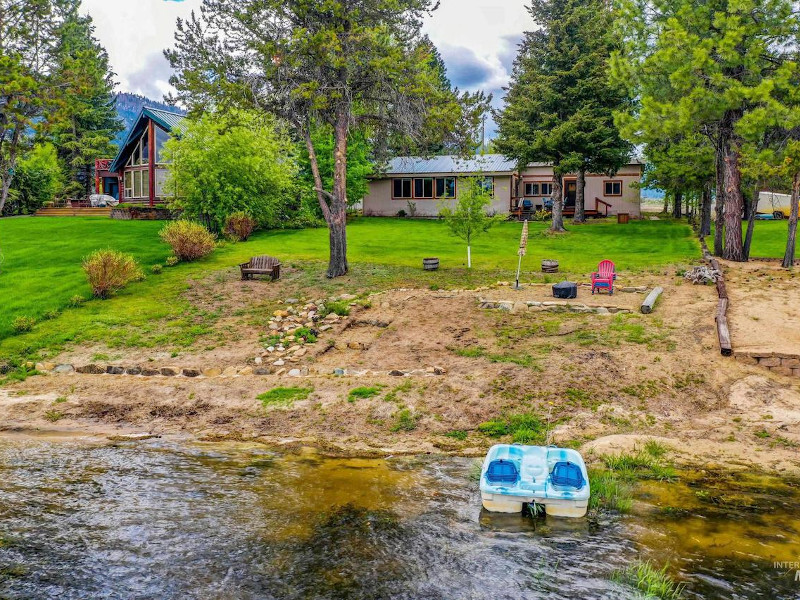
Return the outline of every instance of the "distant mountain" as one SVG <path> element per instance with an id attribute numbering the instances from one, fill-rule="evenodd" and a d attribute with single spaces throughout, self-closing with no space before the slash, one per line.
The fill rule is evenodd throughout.
<path id="1" fill-rule="evenodd" d="M 185 111 L 178 108 L 156 100 L 153 100 L 141 95 L 123 92 L 116 95 L 116 108 L 119 116 L 125 126 L 125 130 L 119 133 L 115 142 L 118 145 L 124 141 L 130 128 L 134 125 L 135 121 L 143 107 L 147 106 L 173 112 L 178 112 L 185 115 Z"/>

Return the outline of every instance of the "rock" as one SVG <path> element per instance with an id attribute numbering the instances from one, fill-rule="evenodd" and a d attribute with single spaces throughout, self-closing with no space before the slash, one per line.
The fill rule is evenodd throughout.
<path id="1" fill-rule="evenodd" d="M 598 307 L 594 309 L 594 312 L 599 315 L 609 315 L 611 314 L 609 310 L 607 308 L 603 307 Z"/>
<path id="2" fill-rule="evenodd" d="M 54 372 L 59 373 L 71 373 L 75 371 L 73 365 L 69 364 L 58 364 L 53 370 Z"/>
<path id="3" fill-rule="evenodd" d="M 249 376 L 253 374 L 253 368 L 249 366 L 247 366 L 239 370 L 237 374 L 241 376 Z"/>
<path id="4" fill-rule="evenodd" d="M 538 301 L 527 301 L 526 303 L 528 307 L 537 307 L 542 306 L 542 302 Z"/>
<path id="5" fill-rule="evenodd" d="M 308 352 L 309 351 L 305 348 L 301 348 L 295 352 L 295 357 L 301 357 L 305 356 Z"/>
<path id="6" fill-rule="evenodd" d="M 340 296 L 340 300 L 345 301 L 351 301 L 357 299 L 357 296 L 352 294 L 343 294 Z"/>
<path id="7" fill-rule="evenodd" d="M 223 377 L 235 377 L 238 373 L 238 371 L 236 367 L 230 366 L 223 369 L 222 374 Z"/>
<path id="8" fill-rule="evenodd" d="M 759 365 L 765 367 L 780 367 L 781 363 L 781 359 L 776 357 L 768 357 L 766 358 L 761 358 L 759 361 Z"/>
<path id="9" fill-rule="evenodd" d="M 364 349 L 364 345 L 362 343 L 358 342 L 350 342 L 346 345 L 349 349 L 358 350 L 362 350 Z"/>
<path id="10" fill-rule="evenodd" d="M 333 372 L 333 374 L 337 376 L 341 376 L 345 375 L 345 369 L 339 368 L 335 368 Z"/>
<path id="11" fill-rule="evenodd" d="M 253 374 L 259 376 L 263 376 L 270 375 L 271 373 L 271 369 L 265 367 L 261 367 L 261 368 L 254 369 Z"/>
<path id="12" fill-rule="evenodd" d="M 301 349 L 301 346 L 296 344 L 291 346 L 290 346 L 287 351 L 288 352 L 293 353 L 291 352 L 296 352 Z"/>
<path id="13" fill-rule="evenodd" d="M 302 373 L 300 369 L 295 369 L 294 369 L 289 370 L 287 375 L 291 377 L 298 377 L 302 376 Z"/>
<path id="14" fill-rule="evenodd" d="M 492 310 L 497 309 L 499 308 L 499 304 L 495 302 L 489 301 L 485 301 L 480 304 L 480 308 L 483 309 Z"/>
<path id="15" fill-rule="evenodd" d="M 523 302 L 515 302 L 512 307 L 512 308 L 511 312 L 516 314 L 525 311 L 527 308 L 527 304 Z"/>
<path id="16" fill-rule="evenodd" d="M 299 300 L 295 298 L 287 298 L 285 301 L 286 304 L 290 305 L 299 303 Z"/>
<path id="17" fill-rule="evenodd" d="M 285 365 L 285 361 L 283 359 L 279 359 L 274 362 L 273 363 L 274 366 L 276 366 L 280 367 Z"/>
<path id="18" fill-rule="evenodd" d="M 161 375 L 168 377 L 177 376 L 180 372 L 179 368 L 173 367 L 162 367 L 160 370 Z"/>
<path id="19" fill-rule="evenodd" d="M 330 325 L 323 325 L 318 329 L 322 332 L 325 332 L 331 330 L 333 327 Z"/>
<path id="20" fill-rule="evenodd" d="M 273 315 L 278 318 L 283 318 L 288 317 L 290 313 L 288 311 L 284 310 L 277 310 L 275 311 L 274 311 Z"/>
<path id="21" fill-rule="evenodd" d="M 276 331 L 280 329 L 280 327 L 277 323 L 273 322 L 270 322 L 268 328 L 272 331 Z"/>
<path id="22" fill-rule="evenodd" d="M 286 369 L 284 368 L 280 368 L 282 369 L 277 370 L 275 374 L 277 376 L 281 376 L 285 374 L 286 373 Z"/>
<path id="23" fill-rule="evenodd" d="M 35 367 L 35 363 L 31 361 L 27 361 L 24 365 L 27 370 L 33 370 Z"/>
<path id="24" fill-rule="evenodd" d="M 131 367 L 127 367 L 124 372 L 128 375 L 136 376 L 142 374 L 142 368 L 137 366 L 133 366 Z"/>
<path id="25" fill-rule="evenodd" d="M 260 365 L 263 363 L 263 359 L 259 356 L 254 359 L 254 364 L 259 365 Z"/>
<path id="26" fill-rule="evenodd" d="M 203 375 L 206 377 L 212 378 L 214 377 L 218 377 L 222 374 L 222 370 L 218 368 L 214 367 L 210 367 L 203 370 Z"/>
<path id="27" fill-rule="evenodd" d="M 193 378 L 199 377 L 202 373 L 199 369 L 188 368 L 184 368 L 182 371 L 182 375 L 186 377 Z"/>
<path id="28" fill-rule="evenodd" d="M 272 353 L 276 352 L 275 351 L 275 347 L 273 346 L 271 346 L 267 348 L 267 352 Z"/>
<path id="29" fill-rule="evenodd" d="M 437 375 L 443 375 L 447 373 L 446 369 L 439 367 L 434 367 L 434 374 Z"/>
<path id="30" fill-rule="evenodd" d="M 152 368 L 143 368 L 141 374 L 144 376 L 148 377 L 157 376 L 161 374 L 160 370 Z"/>
<path id="31" fill-rule="evenodd" d="M 508 311 L 512 311 L 514 307 L 514 303 L 509 301 L 502 301 L 497 303 L 497 307 L 501 310 Z"/>
<path id="32" fill-rule="evenodd" d="M 106 373 L 106 368 L 95 364 L 91 364 L 82 366 L 75 369 L 78 373 L 85 374 L 92 374 L 97 375 Z"/>
<path id="33" fill-rule="evenodd" d="M 125 374 L 125 368 L 124 368 L 120 366 L 109 365 L 106 369 L 106 373 L 113 375 L 121 375 Z"/>
<path id="34" fill-rule="evenodd" d="M 407 374 L 406 373 L 400 370 L 395 369 L 388 372 L 389 376 L 404 376 Z"/>

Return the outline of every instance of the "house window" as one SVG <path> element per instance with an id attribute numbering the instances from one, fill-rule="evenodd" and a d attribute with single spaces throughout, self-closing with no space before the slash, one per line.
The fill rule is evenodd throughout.
<path id="1" fill-rule="evenodd" d="M 166 131 L 157 126 L 155 128 L 155 142 L 156 150 L 154 158 L 154 162 L 163 164 L 168 162 L 163 155 L 163 147 L 170 136 Z"/>
<path id="2" fill-rule="evenodd" d="M 524 183 L 524 195 L 528 197 L 533 196 L 540 196 L 540 187 L 539 183 Z"/>
<path id="3" fill-rule="evenodd" d="M 408 199 L 412 198 L 412 180 L 408 177 L 403 179 L 393 179 L 393 198 L 398 199 Z"/>
<path id="4" fill-rule="evenodd" d="M 133 197 L 138 198 L 142 197 L 142 192 L 141 179 L 142 171 L 133 171 Z"/>
<path id="5" fill-rule="evenodd" d="M 171 195 L 167 191 L 167 176 L 168 172 L 167 169 L 160 168 L 156 170 L 156 197 L 167 197 Z"/>
<path id="6" fill-rule="evenodd" d="M 426 199 L 433 198 L 433 178 L 416 178 L 414 181 L 414 198 Z"/>
<path id="7" fill-rule="evenodd" d="M 549 183 L 541 183 L 540 186 L 540 192 L 542 196 L 551 196 L 553 193 L 553 184 L 548 182 Z"/>
<path id="8" fill-rule="evenodd" d="M 454 177 L 447 177 L 443 178 L 438 178 L 435 180 L 436 184 L 436 198 L 454 198 L 456 194 L 456 181 Z"/>
<path id="9" fill-rule="evenodd" d="M 130 171 L 126 171 L 124 174 L 124 198 L 133 198 L 133 180 L 132 175 L 134 174 Z"/>
<path id="10" fill-rule="evenodd" d="M 604 196 L 622 196 L 622 181 L 618 180 L 612 181 L 604 181 Z"/>
<path id="11" fill-rule="evenodd" d="M 478 180 L 478 184 L 482 190 L 488 192 L 490 196 L 494 196 L 494 177 L 483 177 Z"/>

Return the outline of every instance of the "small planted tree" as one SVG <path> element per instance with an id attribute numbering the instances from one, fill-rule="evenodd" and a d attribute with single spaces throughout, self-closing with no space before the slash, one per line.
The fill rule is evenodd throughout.
<path id="1" fill-rule="evenodd" d="M 471 268 L 471 241 L 500 221 L 503 220 L 503 216 L 491 215 L 487 212 L 487 208 L 491 206 L 491 193 L 484 184 L 484 178 L 474 177 L 460 181 L 458 199 L 453 207 L 446 205 L 441 207 L 439 214 L 454 235 L 464 240 L 467 245 L 467 258 L 468 268 Z"/>

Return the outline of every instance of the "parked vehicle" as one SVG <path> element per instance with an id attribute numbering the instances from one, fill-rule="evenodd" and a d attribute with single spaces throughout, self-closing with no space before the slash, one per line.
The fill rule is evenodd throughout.
<path id="1" fill-rule="evenodd" d="M 791 195 L 765 191 L 761 191 L 759 195 L 757 210 L 758 215 L 770 215 L 775 219 L 780 219 L 789 218 L 791 205 Z"/>

